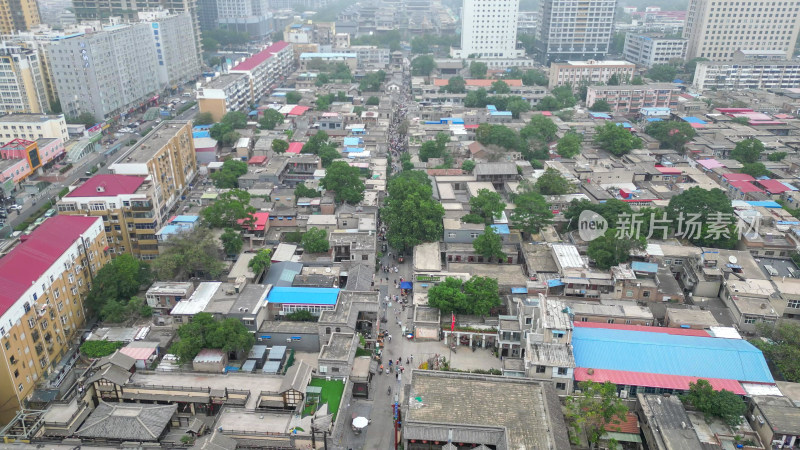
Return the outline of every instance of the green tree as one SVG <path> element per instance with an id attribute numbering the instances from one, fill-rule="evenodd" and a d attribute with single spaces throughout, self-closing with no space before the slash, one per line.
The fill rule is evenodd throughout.
<path id="1" fill-rule="evenodd" d="M 459 76 L 454 76 L 449 79 L 447 85 L 441 89 L 447 92 L 456 94 L 460 93 L 464 93 L 466 90 L 466 82 L 463 77 Z"/>
<path id="2" fill-rule="evenodd" d="M 214 123 L 213 117 L 210 112 L 199 112 L 195 117 L 193 123 L 195 126 L 202 125 L 210 125 Z"/>
<path id="3" fill-rule="evenodd" d="M 787 156 L 787 152 L 775 152 L 768 155 L 768 160 L 773 162 L 782 160 Z"/>
<path id="4" fill-rule="evenodd" d="M 503 125 L 483 123 L 476 130 L 476 140 L 484 145 L 495 145 L 509 150 L 518 151 L 523 151 L 527 149 L 527 146 L 523 139 L 513 130 Z"/>
<path id="5" fill-rule="evenodd" d="M 306 143 L 302 146 L 301 153 L 308 154 L 318 154 L 322 147 L 328 143 L 329 135 L 324 131 L 318 131 L 317 133 L 310 137 Z"/>
<path id="6" fill-rule="evenodd" d="M 276 139 L 272 141 L 271 147 L 274 152 L 280 154 L 285 153 L 288 149 L 290 144 L 286 141 L 281 139 Z"/>
<path id="7" fill-rule="evenodd" d="M 221 122 L 222 124 L 229 125 L 233 130 L 239 129 L 243 129 L 247 127 L 248 117 L 244 112 L 238 111 L 232 111 L 227 113 L 222 117 Z"/>
<path id="8" fill-rule="evenodd" d="M 117 341 L 95 340 L 87 340 L 81 344 L 80 351 L 83 355 L 89 358 L 101 358 L 112 354 L 119 349 L 125 346 L 124 342 Z"/>
<path id="9" fill-rule="evenodd" d="M 409 153 L 405 152 L 401 154 L 400 159 L 403 172 L 404 171 L 410 171 L 414 169 L 414 165 L 411 161 L 411 157 Z"/>
<path id="10" fill-rule="evenodd" d="M 380 102 L 379 98 L 376 96 L 370 96 L 366 101 L 366 105 L 378 105 Z"/>
<path id="11" fill-rule="evenodd" d="M 463 290 L 466 297 L 466 302 L 469 307 L 468 314 L 483 316 L 490 314 L 492 308 L 500 306 L 502 302 L 499 293 L 498 283 L 496 279 L 488 277 L 473 276 L 463 284 Z"/>
<path id="12" fill-rule="evenodd" d="M 449 136 L 445 133 L 440 132 L 436 135 L 435 139 L 424 142 L 420 148 L 419 153 L 419 157 L 421 161 L 426 162 L 432 158 L 441 158 L 445 156 L 446 150 L 446 145 L 449 140 Z"/>
<path id="13" fill-rule="evenodd" d="M 271 108 L 267 108 L 264 112 L 263 117 L 259 121 L 259 125 L 261 129 L 272 130 L 278 125 L 284 123 L 284 116 L 280 112 L 276 110 Z"/>
<path id="14" fill-rule="evenodd" d="M 535 187 L 542 195 L 562 195 L 570 193 L 573 191 L 573 186 L 567 179 L 563 177 L 559 171 L 552 168 L 549 168 L 536 180 Z"/>
<path id="15" fill-rule="evenodd" d="M 632 85 L 643 85 L 645 84 L 644 81 L 640 75 L 635 75 L 637 76 L 632 77 L 631 82 Z"/>
<path id="16" fill-rule="evenodd" d="M 743 140 L 737 143 L 734 149 L 730 154 L 731 158 L 736 160 L 743 164 L 756 162 L 760 159 L 760 155 L 764 150 L 764 145 L 760 140 L 753 138 Z"/>
<path id="17" fill-rule="evenodd" d="M 271 255 L 272 251 L 269 249 L 260 249 L 256 254 L 250 261 L 247 266 L 252 270 L 256 277 L 256 279 L 260 278 L 261 274 L 267 270 L 268 270 L 271 264 Z"/>
<path id="18" fill-rule="evenodd" d="M 422 76 L 430 76 L 430 75 L 436 67 L 436 63 L 431 55 L 422 55 L 418 56 L 412 60 L 411 65 L 413 75 Z"/>
<path id="19" fill-rule="evenodd" d="M 604 125 L 595 127 L 596 133 L 594 140 L 595 144 L 604 150 L 618 157 L 625 155 L 634 149 L 641 148 L 642 144 L 641 139 L 635 136 L 629 131 L 622 127 L 612 122 L 606 122 Z"/>
<path id="20" fill-rule="evenodd" d="M 514 98 L 507 103 L 506 109 L 512 113 L 512 118 L 519 119 L 522 113 L 530 111 L 530 103 L 522 98 Z"/>
<path id="21" fill-rule="evenodd" d="M 320 197 L 321 193 L 318 191 L 305 186 L 303 182 L 296 184 L 294 193 L 296 198 L 311 198 Z"/>
<path id="22" fill-rule="evenodd" d="M 684 149 L 685 144 L 691 141 L 696 135 L 696 133 L 689 123 L 681 121 L 660 121 L 649 124 L 645 129 L 646 133 L 659 141 L 662 147 L 675 149 L 682 153 Z"/>
<path id="23" fill-rule="evenodd" d="M 536 105 L 536 109 L 540 111 L 556 111 L 561 109 L 561 105 L 558 100 L 554 96 L 549 95 L 542 98 Z"/>
<path id="24" fill-rule="evenodd" d="M 674 66 L 667 64 L 657 64 L 650 68 L 647 72 L 647 77 L 655 81 L 662 82 L 671 82 L 675 79 L 677 72 L 676 68 Z"/>
<path id="25" fill-rule="evenodd" d="M 320 158 L 323 168 L 328 168 L 332 163 L 335 159 L 341 158 L 341 154 L 336 148 L 334 144 L 328 143 L 321 148 L 318 154 Z"/>
<path id="26" fill-rule="evenodd" d="M 373 72 L 367 74 L 363 77 L 359 86 L 359 90 L 365 92 L 376 92 L 381 90 L 381 84 L 385 81 L 386 77 L 386 73 L 380 69 L 379 71 Z"/>
<path id="27" fill-rule="evenodd" d="M 65 119 L 67 123 L 74 124 L 83 124 L 86 128 L 90 128 L 98 123 L 94 115 L 88 112 L 81 112 L 78 116 L 68 117 Z"/>
<path id="28" fill-rule="evenodd" d="M 589 110 L 595 112 L 611 112 L 612 109 L 610 104 L 606 100 L 602 99 L 597 99 L 589 108 Z"/>
<path id="29" fill-rule="evenodd" d="M 543 196 L 537 192 L 529 191 L 514 196 L 514 203 L 515 207 L 512 211 L 510 217 L 514 227 L 530 234 L 538 233 L 543 227 L 551 223 L 553 219 L 553 214 Z"/>
<path id="30" fill-rule="evenodd" d="M 469 173 L 472 173 L 476 165 L 474 161 L 470 160 L 465 160 L 462 164 L 462 165 L 461 169 Z"/>
<path id="31" fill-rule="evenodd" d="M 317 97 L 316 102 L 316 109 L 320 111 L 328 111 L 332 102 L 334 97 L 332 93 L 327 95 L 321 95 Z"/>
<path id="32" fill-rule="evenodd" d="M 748 174 L 756 178 L 769 175 L 770 172 L 763 163 L 757 162 L 755 163 L 745 163 L 740 170 L 741 173 Z"/>
<path id="33" fill-rule="evenodd" d="M 551 93 L 556 99 L 560 104 L 561 108 L 569 108 L 574 106 L 577 104 L 577 100 L 574 96 L 571 85 L 563 85 L 552 89 Z"/>
<path id="34" fill-rule="evenodd" d="M 524 139 L 529 140 L 533 139 L 544 143 L 548 143 L 555 140 L 558 127 L 550 117 L 539 114 L 533 116 L 529 122 L 520 132 L 520 136 Z"/>
<path id="35" fill-rule="evenodd" d="M 209 130 L 210 137 L 222 143 L 223 146 L 231 146 L 237 141 L 240 136 L 238 132 L 234 131 L 231 125 L 226 123 L 217 123 L 212 126 Z"/>
<path id="36" fill-rule="evenodd" d="M 232 228 L 226 228 L 224 232 L 220 237 L 220 240 L 223 246 L 223 248 L 226 254 L 231 256 L 238 255 L 241 251 L 243 247 L 243 241 L 240 233 Z"/>
<path id="37" fill-rule="evenodd" d="M 539 70 L 532 69 L 530 70 L 526 70 L 522 77 L 522 81 L 525 86 L 547 86 L 549 82 L 547 75 L 543 71 Z"/>
<path id="38" fill-rule="evenodd" d="M 226 353 L 233 352 L 244 354 L 255 344 L 255 337 L 239 319 L 229 318 L 216 321 L 210 313 L 201 312 L 195 315 L 192 320 L 178 328 L 177 333 L 179 340 L 171 346 L 170 353 L 175 354 L 181 363 L 187 363 L 193 360 L 200 350 L 207 348 L 221 350 Z"/>
<path id="39" fill-rule="evenodd" d="M 444 210 L 441 204 L 432 198 L 432 189 L 430 180 L 425 172 L 406 169 L 404 166 L 404 171 L 390 179 L 387 188 L 388 196 L 381 211 L 381 216 L 387 225 L 387 241 L 391 247 L 400 250 L 406 250 L 422 243 L 438 241 L 442 237 Z"/>
<path id="40" fill-rule="evenodd" d="M 565 158 L 573 158 L 581 153 L 581 145 L 583 138 L 583 136 L 577 133 L 571 131 L 568 132 L 558 141 L 556 150 L 559 155 Z"/>
<path id="41" fill-rule="evenodd" d="M 317 321 L 317 319 L 310 311 L 306 310 L 298 310 L 294 312 L 283 316 L 283 320 L 289 321 L 293 321 L 308 322 Z"/>
<path id="42" fill-rule="evenodd" d="M 578 383 L 580 393 L 568 396 L 566 400 L 566 410 L 565 417 L 576 435 L 582 433 L 586 436 L 591 448 L 595 447 L 606 432 L 606 426 L 621 423 L 621 418 L 625 417 L 628 411 L 622 400 L 617 395 L 616 385 L 609 382 L 599 383 L 591 381 L 583 381 Z"/>
<path id="43" fill-rule="evenodd" d="M 464 102 L 465 107 L 472 108 L 484 108 L 488 105 L 487 96 L 487 91 L 483 88 L 479 88 L 479 89 L 472 91 L 467 92 Z"/>
<path id="44" fill-rule="evenodd" d="M 301 242 L 305 252 L 310 253 L 321 253 L 328 252 L 330 247 L 326 230 L 313 227 L 303 234 Z"/>
<path id="45" fill-rule="evenodd" d="M 226 189 L 234 188 L 238 187 L 238 178 L 247 173 L 248 168 L 246 162 L 233 159 L 228 159 L 223 164 L 221 168 L 215 172 L 211 174 L 210 178 L 211 178 L 217 188 Z"/>
<path id="46" fill-rule="evenodd" d="M 530 55 L 534 54 L 536 50 L 536 40 L 537 42 L 536 35 L 530 34 L 521 33 L 517 35 L 517 38 L 525 49 L 527 54 Z"/>
<path id="47" fill-rule="evenodd" d="M 633 212 L 631 206 L 627 203 L 617 199 L 611 199 L 603 203 L 596 204 L 584 199 L 585 200 L 573 200 L 570 205 L 564 213 L 564 216 L 572 230 L 577 229 L 580 215 L 583 211 L 588 210 L 594 211 L 603 217 L 608 223 L 610 228 L 616 228 L 618 218 L 625 215 L 630 216 Z"/>
<path id="48" fill-rule="evenodd" d="M 790 382 L 800 382 L 800 326 L 789 322 L 783 322 L 777 325 L 765 323 L 760 323 L 756 325 L 758 337 L 750 340 L 752 344 L 759 348 L 767 359 L 777 370 L 781 377 Z"/>
<path id="49" fill-rule="evenodd" d="M 335 191 L 335 201 L 338 203 L 358 204 L 364 197 L 365 186 L 358 168 L 350 166 L 347 162 L 341 161 L 334 161 L 326 170 L 326 175 L 321 179 L 320 184 L 325 190 Z"/>
<path id="50" fill-rule="evenodd" d="M 742 423 L 742 416 L 746 413 L 747 407 L 743 399 L 739 396 L 730 391 L 725 390 L 715 391 L 709 382 L 704 379 L 699 379 L 695 382 L 690 382 L 688 392 L 680 397 L 683 402 L 692 406 L 704 414 L 706 420 L 710 420 L 713 416 L 719 418 L 731 427 L 735 427 Z"/>
<path id="51" fill-rule="evenodd" d="M 617 32 L 613 34 L 610 44 L 609 49 L 609 53 L 619 54 L 623 53 L 624 48 L 624 44 L 626 37 L 626 32 Z"/>
<path id="52" fill-rule="evenodd" d="M 491 226 L 486 226 L 483 233 L 473 241 L 473 247 L 476 252 L 487 259 L 487 262 L 493 262 L 505 260 L 506 256 L 502 249 L 502 241 L 500 237 Z"/>
<path id="53" fill-rule="evenodd" d="M 238 221 L 250 218 L 253 213 L 255 213 L 255 208 L 249 206 L 250 194 L 246 191 L 239 189 L 232 190 L 219 194 L 216 201 L 201 211 L 201 216 L 207 225 L 214 228 L 237 227 Z"/>
<path id="54" fill-rule="evenodd" d="M 630 261 L 630 253 L 632 249 L 643 249 L 645 245 L 645 237 L 641 236 L 637 239 L 623 236 L 617 237 L 617 229 L 608 229 L 605 234 L 591 241 L 587 250 L 587 254 L 596 264 L 598 268 L 606 270 L 618 264 Z"/>
<path id="55" fill-rule="evenodd" d="M 620 82 L 619 78 L 616 73 L 613 73 L 609 78 L 606 84 L 609 86 L 619 86 Z"/>
<path id="56" fill-rule="evenodd" d="M 136 294 L 143 285 L 151 281 L 151 273 L 146 263 L 135 258 L 127 252 L 116 257 L 97 271 L 92 282 L 92 287 L 87 295 L 86 304 L 94 313 L 99 313 L 108 301 L 126 301 Z"/>
<path id="57" fill-rule="evenodd" d="M 715 236 L 708 232 L 709 224 L 713 222 L 724 222 L 724 217 L 733 217 L 733 209 L 731 205 L 731 201 L 721 189 L 713 189 L 709 190 L 699 187 L 693 187 L 677 195 L 672 197 L 666 209 L 668 217 L 672 223 L 677 223 L 682 216 L 684 223 L 691 218 L 696 217 L 695 221 L 703 224 L 700 232 L 695 233 L 688 229 L 688 225 L 684 225 L 684 232 L 691 243 L 697 246 L 734 249 L 738 241 L 733 222 L 727 228 L 727 237 L 723 234 Z"/>
<path id="58" fill-rule="evenodd" d="M 286 103 L 291 105 L 292 104 L 298 104 L 301 100 L 303 95 L 298 92 L 294 91 L 291 91 L 286 93 Z"/>
<path id="59" fill-rule="evenodd" d="M 187 280 L 193 277 L 199 277 L 209 279 L 216 279 L 223 273 L 225 266 L 220 257 L 219 242 L 207 227 L 197 227 L 193 231 L 172 236 L 163 244 L 164 248 L 152 263 L 153 272 L 157 275 L 159 279 L 180 281 Z"/>
<path id="60" fill-rule="evenodd" d="M 507 94 L 511 92 L 511 90 L 507 83 L 501 80 L 496 80 L 498 81 L 493 82 L 491 88 L 492 92 L 496 94 Z"/>
<path id="61" fill-rule="evenodd" d="M 488 67 L 486 63 L 475 61 L 471 61 L 469 66 L 469 70 L 471 78 L 484 79 L 486 76 L 488 71 Z"/>
<path id="62" fill-rule="evenodd" d="M 463 284 L 461 280 L 453 277 L 446 277 L 444 281 L 433 287 L 428 290 L 428 306 L 439 309 L 443 313 L 459 312 L 458 313 L 466 312 L 468 308 L 465 295 L 462 290 Z"/>
<path id="63" fill-rule="evenodd" d="M 477 196 L 469 198 L 470 213 L 464 216 L 461 220 L 471 223 L 482 223 L 489 225 L 493 223 L 496 218 L 500 217 L 506 206 L 501 197 L 498 193 L 485 189 L 480 189 Z"/>

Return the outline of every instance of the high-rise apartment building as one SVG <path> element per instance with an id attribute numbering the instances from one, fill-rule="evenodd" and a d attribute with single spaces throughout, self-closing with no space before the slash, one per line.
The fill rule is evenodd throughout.
<path id="1" fill-rule="evenodd" d="M 538 46 L 540 60 L 547 65 L 551 61 L 601 59 L 609 52 L 610 41 L 613 31 L 616 4 L 616 0 L 540 0 L 540 28 Z"/>
<path id="2" fill-rule="evenodd" d="M 200 73 L 200 64 L 193 41 L 182 38 L 191 32 L 190 19 L 186 13 L 175 15 L 165 15 L 154 17 L 149 21 L 109 26 L 95 32 L 74 34 L 57 38 L 48 48 L 48 59 L 62 109 L 68 115 L 76 115 L 82 112 L 89 112 L 99 119 L 113 116 L 139 106 L 150 97 L 168 87 L 172 87 L 195 78 Z"/>
<path id="3" fill-rule="evenodd" d="M 737 50 L 776 50 L 785 52 L 787 58 L 791 57 L 794 50 L 800 28 L 800 2 L 784 0 L 690 0 L 683 37 L 689 40 L 686 59 L 701 57 L 716 61 L 731 60 Z"/>
<path id="4" fill-rule="evenodd" d="M 2 43 L 0 47 L 0 86 L 2 86 L 2 95 L 0 95 L 0 112 L 7 113 L 43 113 L 49 110 L 48 99 L 42 69 L 40 63 L 40 56 L 37 51 L 8 43 Z"/>
<path id="5" fill-rule="evenodd" d="M 153 184 L 152 207 L 154 223 L 163 224 L 171 210 L 185 193 L 197 172 L 197 162 L 193 140 L 191 122 L 173 120 L 162 122 L 108 167 L 114 174 L 149 177 Z M 159 228 L 155 227 L 153 232 Z"/>
<path id="6" fill-rule="evenodd" d="M 98 217 L 56 216 L 46 220 L 28 238 L 0 259 L 0 354 L 0 423 L 8 423 L 30 397 L 37 382 L 45 377 L 56 387 L 73 365 L 68 362 L 77 360 L 77 349 L 74 345 L 74 339 L 85 323 L 85 297 L 98 270 L 110 260 L 104 249 L 107 243 L 102 220 Z"/>
<path id="7" fill-rule="evenodd" d="M 222 27 L 229 30 L 248 34 L 251 39 L 261 39 L 272 33 L 272 14 L 267 10 L 269 9 L 267 0 L 216 0 L 217 24 Z"/>
<path id="8" fill-rule="evenodd" d="M 462 28 L 461 37 L 461 47 L 451 51 L 453 58 L 506 59 L 518 58 L 524 55 L 524 50 L 517 49 L 517 18 L 519 7 L 519 0 L 463 0 L 461 15 Z"/>
<path id="9" fill-rule="evenodd" d="M 674 60 L 684 60 L 687 48 L 687 41 L 684 39 L 663 37 L 656 35 L 651 35 L 632 33 L 626 33 L 623 54 L 625 60 L 648 68 L 658 64 L 667 64 Z"/>
<path id="10" fill-rule="evenodd" d="M 138 19 L 138 12 L 154 11 L 161 9 L 175 13 L 188 12 L 193 25 L 196 50 L 200 59 L 201 35 L 198 11 L 197 0 L 72 0 L 76 15 L 78 20 L 93 19 L 105 19 L 112 16 L 121 18 L 126 21 L 134 21 Z"/>
<path id="11" fill-rule="evenodd" d="M 38 6 L 36 0 L 0 0 L 0 34 L 7 35 L 15 34 L 13 32 L 29 30 L 32 27 L 40 23 L 40 18 Z"/>

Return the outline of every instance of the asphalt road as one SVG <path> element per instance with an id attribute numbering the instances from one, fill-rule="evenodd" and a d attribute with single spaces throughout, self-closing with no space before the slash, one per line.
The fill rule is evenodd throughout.
<path id="1" fill-rule="evenodd" d="M 96 173 L 100 174 L 109 173 L 108 164 L 112 163 L 118 156 L 126 151 L 129 146 L 124 146 L 113 155 L 109 157 L 103 154 L 107 147 L 100 144 L 98 152 L 84 157 L 66 176 L 63 180 L 49 185 L 47 189 L 33 196 L 22 194 L 17 196 L 17 202 L 24 201 L 22 210 L 17 212 L 11 211 L 5 221 L 5 225 L 0 231 L 0 236 L 7 237 L 13 232 L 13 228 L 24 221 L 39 210 L 43 202 L 50 202 L 54 206 L 58 192 L 64 187 L 71 185 L 81 177 L 86 176 L 86 172 L 101 162 L 106 162 Z M 188 120 L 194 118 L 198 109 L 190 109 L 170 120 Z M 125 142 L 133 138 L 140 138 L 138 134 L 120 134 L 114 143 L 121 141 Z M 147 123 L 150 125 L 155 125 L 155 123 Z"/>

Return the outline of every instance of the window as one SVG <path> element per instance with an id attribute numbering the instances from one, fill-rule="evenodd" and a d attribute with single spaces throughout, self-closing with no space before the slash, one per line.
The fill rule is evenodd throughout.
<path id="1" fill-rule="evenodd" d="M 362 261 L 367 261 L 369 258 L 369 256 L 365 254 L 366 255 L 362 255 Z"/>
<path id="2" fill-rule="evenodd" d="M 744 316 L 743 322 L 746 324 L 754 324 L 756 321 L 756 317 L 752 316 Z"/>
<path id="3" fill-rule="evenodd" d="M 787 307 L 790 308 L 800 308 L 800 300 L 790 300 L 789 302 L 788 300 Z"/>
<path id="4" fill-rule="evenodd" d="M 448 232 L 448 238 L 454 238 L 456 237 L 456 233 L 454 232 Z"/>
<path id="5" fill-rule="evenodd" d="M 588 322 L 588 318 L 586 317 L 582 317 L 581 320 L 581 322 Z"/>
<path id="6" fill-rule="evenodd" d="M 479 237 L 480 233 L 476 232 L 472 232 L 471 234 L 470 232 L 470 238 L 475 239 Z"/>
<path id="7" fill-rule="evenodd" d="M 542 365 L 537 365 L 536 368 L 536 373 L 545 373 L 546 369 L 546 367 Z"/>
<path id="8" fill-rule="evenodd" d="M 626 290 L 626 296 L 630 298 L 631 297 L 633 297 L 633 292 L 632 290 L 628 290 L 627 292 Z"/>
<path id="9" fill-rule="evenodd" d="M 607 319 L 607 323 L 609 324 L 613 324 L 615 323 L 615 319 Z"/>
<path id="10" fill-rule="evenodd" d="M 645 298 L 649 298 L 650 296 L 650 291 L 643 291 L 642 296 Z"/>
<path id="11" fill-rule="evenodd" d="M 566 389 L 566 383 L 556 383 L 556 389 L 558 390 L 562 390 L 562 391 Z"/>
<path id="12" fill-rule="evenodd" d="M 557 370 L 557 374 L 560 375 L 567 375 L 568 371 L 568 368 L 563 367 L 559 367 Z"/>
<path id="13" fill-rule="evenodd" d="M 327 373 L 327 366 L 319 366 L 319 372 L 322 373 Z"/>
<path id="14" fill-rule="evenodd" d="M 333 367 L 332 369 L 331 367 L 331 372 L 337 373 L 339 372 L 339 368 L 337 367 Z"/>

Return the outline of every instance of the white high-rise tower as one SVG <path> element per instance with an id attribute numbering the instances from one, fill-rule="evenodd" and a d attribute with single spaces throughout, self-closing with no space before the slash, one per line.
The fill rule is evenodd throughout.
<path id="1" fill-rule="evenodd" d="M 524 50 L 517 50 L 517 19 L 519 7 L 519 0 L 463 0 L 461 15 L 462 28 L 460 49 L 453 49 L 452 54 L 453 58 L 466 58 L 473 57 L 483 59 L 502 58 L 506 59 L 524 57 Z"/>

